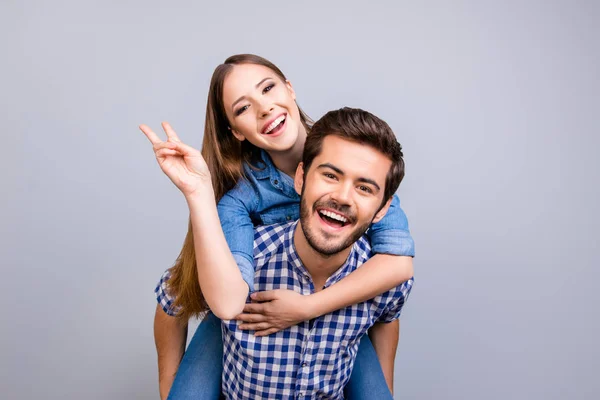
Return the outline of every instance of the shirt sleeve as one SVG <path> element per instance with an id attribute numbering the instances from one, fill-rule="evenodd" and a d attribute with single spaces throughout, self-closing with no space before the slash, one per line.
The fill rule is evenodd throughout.
<path id="1" fill-rule="evenodd" d="M 170 316 L 177 316 L 179 309 L 174 306 L 175 297 L 170 295 L 168 291 L 167 283 L 170 278 L 170 270 L 166 270 L 161 277 L 154 291 L 156 296 L 157 301 L 165 313 Z"/>
<path id="2" fill-rule="evenodd" d="M 231 190 L 222 197 L 217 206 L 220 220 L 224 235 L 230 250 L 241 272 L 242 277 L 248 285 L 250 292 L 254 292 L 254 269 L 253 256 L 254 226 L 250 216 L 253 213 L 257 203 L 257 196 L 255 191 L 252 187 L 246 180 L 242 179 L 235 188 Z"/>
<path id="3" fill-rule="evenodd" d="M 392 202 L 385 216 L 379 222 L 372 224 L 367 234 L 369 236 L 373 252 L 380 254 L 388 254 L 400 256 L 415 256 L 414 242 L 409 230 L 408 221 L 406 215 L 400 206 L 400 200 L 396 193 L 393 197 Z"/>
<path id="4" fill-rule="evenodd" d="M 382 304 L 386 304 L 383 308 L 383 310 L 377 319 L 377 322 L 389 323 L 399 318 L 404 305 L 412 289 L 414 279 L 413 277 L 399 286 L 382 295 Z"/>

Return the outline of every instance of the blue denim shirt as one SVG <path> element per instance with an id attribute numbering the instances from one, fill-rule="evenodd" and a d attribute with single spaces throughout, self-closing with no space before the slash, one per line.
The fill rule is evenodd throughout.
<path id="1" fill-rule="evenodd" d="M 218 211 L 224 234 L 230 249 L 251 292 L 254 290 L 253 242 L 254 234 L 254 226 L 274 224 L 299 219 L 300 196 L 295 192 L 293 179 L 276 168 L 266 152 L 262 151 L 261 155 L 262 161 L 256 169 L 244 164 L 247 179 L 241 179 L 235 187 L 225 194 L 218 204 Z M 371 242 L 373 252 L 404 256 L 414 256 L 414 243 L 409 231 L 407 217 L 401 208 L 398 196 L 394 195 L 390 208 L 382 220 L 372 225 L 367 233 Z"/>

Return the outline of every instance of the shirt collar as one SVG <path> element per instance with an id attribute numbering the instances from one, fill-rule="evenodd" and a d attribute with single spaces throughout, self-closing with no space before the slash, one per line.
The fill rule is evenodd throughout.
<path id="1" fill-rule="evenodd" d="M 284 247 L 288 257 L 288 262 L 302 274 L 310 276 L 310 274 L 300 259 L 297 252 L 294 241 L 294 234 L 300 220 L 297 220 L 286 229 L 284 233 Z M 351 273 L 358 265 L 359 259 L 358 242 L 355 242 L 347 258 L 342 266 L 337 270 L 326 280 L 325 287 L 326 288 L 332 285 Z"/>

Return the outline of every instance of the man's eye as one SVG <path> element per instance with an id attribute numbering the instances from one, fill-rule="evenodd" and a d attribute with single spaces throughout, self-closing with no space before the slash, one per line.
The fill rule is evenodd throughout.
<path id="1" fill-rule="evenodd" d="M 324 173 L 323 175 L 328 178 L 330 179 L 334 179 L 336 178 L 334 174 L 328 173 Z"/>
<path id="2" fill-rule="evenodd" d="M 245 105 L 247 106 L 244 106 L 236 110 L 235 115 L 238 116 L 242 114 L 249 106 Z"/>
<path id="3" fill-rule="evenodd" d="M 275 85 L 276 84 L 270 84 L 263 89 L 263 93 L 270 91 Z"/>
<path id="4" fill-rule="evenodd" d="M 372 193 L 371 187 L 370 189 L 368 186 L 361 185 L 360 187 L 359 185 L 359 190 L 360 190 L 366 193 Z"/>

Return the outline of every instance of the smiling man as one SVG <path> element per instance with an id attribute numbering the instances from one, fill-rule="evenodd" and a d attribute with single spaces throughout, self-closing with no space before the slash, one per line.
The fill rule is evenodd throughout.
<path id="1" fill-rule="evenodd" d="M 404 165 L 401 148 L 389 126 L 376 116 L 359 109 L 345 108 L 328 113 L 315 123 L 307 138 L 302 159 L 295 176 L 295 189 L 301 196 L 300 221 L 255 228 L 254 247 L 254 287 L 257 292 L 285 289 L 308 295 L 333 285 L 358 268 L 373 255 L 368 240 L 364 235 L 370 225 L 383 218 L 404 175 Z M 266 336 L 256 336 L 237 320 L 223 320 L 223 361 L 222 394 L 229 399 L 286 398 L 343 398 L 343 390 L 350 378 L 360 341 L 370 328 L 397 320 L 413 283 L 413 278 L 401 285 L 372 299 L 346 307 Z M 168 298 L 160 298 L 160 302 L 170 302 Z"/>
<path id="2" fill-rule="evenodd" d="M 302 164 L 296 169 L 295 188 L 301 195 L 301 216 L 298 222 L 256 228 L 255 237 L 255 290 L 290 289 L 306 295 L 334 284 L 357 268 L 371 256 L 369 243 L 363 236 L 370 225 L 384 216 L 404 174 L 401 148 L 389 126 L 383 121 L 366 111 L 346 108 L 328 113 L 316 123 L 306 141 Z M 223 393 L 229 398 L 343 398 L 343 389 L 349 378 L 360 339 L 376 322 L 386 323 L 397 319 L 412 286 L 412 279 L 402 285 L 369 301 L 348 307 L 268 336 L 259 337 L 239 328 L 239 320 L 224 321 L 224 355 Z"/>

